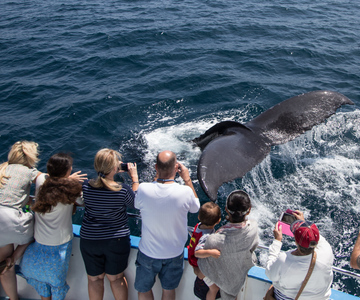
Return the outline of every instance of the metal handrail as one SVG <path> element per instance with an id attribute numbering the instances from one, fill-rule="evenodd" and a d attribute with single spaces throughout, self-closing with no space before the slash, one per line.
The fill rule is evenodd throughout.
<path id="1" fill-rule="evenodd" d="M 360 274 L 358 274 L 354 272 L 347 270 L 342 269 L 338 267 L 332 266 L 333 271 L 347 275 L 352 277 L 356 279 L 360 279 Z M 262 245 L 258 245 L 259 250 L 260 249 L 269 250 L 269 247 L 267 246 Z"/>

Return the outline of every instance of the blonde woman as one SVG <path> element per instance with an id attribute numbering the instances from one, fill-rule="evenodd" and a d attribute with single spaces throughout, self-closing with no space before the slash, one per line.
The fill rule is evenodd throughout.
<path id="1" fill-rule="evenodd" d="M 0 280 L 6 294 L 13 300 L 18 300 L 14 262 L 21 257 L 29 243 L 33 240 L 33 215 L 30 213 L 23 212 L 22 208 L 29 202 L 29 197 L 31 184 L 35 183 L 36 179 L 41 173 L 35 167 L 38 161 L 38 144 L 34 142 L 24 141 L 19 141 L 12 146 L 8 155 L 8 161 L 0 165 L 0 263 L 6 262 L 6 269 L 0 274 Z M 19 245 L 15 249 L 15 244 Z"/>
<path id="2" fill-rule="evenodd" d="M 88 291 L 90 300 L 103 299 L 104 289 L 104 277 L 106 275 L 110 282 L 111 288 L 115 299 L 127 299 L 128 294 L 127 283 L 124 272 L 127 266 L 130 249 L 130 232 L 128 224 L 127 212 L 127 208 L 134 208 L 134 200 L 135 196 L 134 191 L 136 191 L 139 185 L 136 164 L 131 163 L 127 163 L 128 173 L 132 180 L 132 188 L 125 184 L 121 184 L 114 181 L 114 175 L 121 171 L 121 157 L 120 153 L 114 150 L 105 148 L 101 150 L 96 154 L 94 164 L 95 169 L 98 175 L 97 178 L 83 183 L 83 195 L 85 206 L 85 211 L 80 234 L 80 249 L 82 254 L 88 277 Z"/>

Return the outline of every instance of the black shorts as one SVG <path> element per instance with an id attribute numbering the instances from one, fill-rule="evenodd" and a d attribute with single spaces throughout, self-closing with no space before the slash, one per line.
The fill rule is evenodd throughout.
<path id="1" fill-rule="evenodd" d="M 130 238 L 128 235 L 127 237 L 115 238 L 113 239 L 97 240 L 80 239 L 80 248 L 81 252 L 84 262 L 87 274 L 91 276 L 97 276 L 105 273 L 109 275 L 116 275 L 122 273 L 127 267 L 128 263 L 128 259 L 130 251 Z"/>

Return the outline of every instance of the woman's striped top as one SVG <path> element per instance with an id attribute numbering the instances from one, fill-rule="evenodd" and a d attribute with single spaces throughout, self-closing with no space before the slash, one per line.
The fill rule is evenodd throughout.
<path id="1" fill-rule="evenodd" d="M 128 225 L 127 208 L 134 208 L 134 202 L 135 194 L 128 185 L 124 184 L 123 183 L 121 191 L 111 191 L 104 188 L 99 189 L 91 186 L 87 179 L 83 184 L 83 195 L 85 206 L 85 211 L 80 233 L 80 237 L 84 239 L 99 240 L 130 236 L 130 230 Z"/>
<path id="2" fill-rule="evenodd" d="M 293 300 L 293 298 L 288 297 L 283 294 L 278 290 L 275 287 L 274 290 L 274 296 L 276 300 Z"/>

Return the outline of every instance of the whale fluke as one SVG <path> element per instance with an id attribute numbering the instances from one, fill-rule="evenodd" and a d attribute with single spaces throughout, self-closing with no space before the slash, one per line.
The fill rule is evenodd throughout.
<path id="1" fill-rule="evenodd" d="M 282 144 L 292 140 L 301 134 L 315 126 L 323 122 L 329 117 L 336 112 L 339 107 L 345 104 L 354 104 L 350 99 L 339 93 L 331 91 L 314 91 L 299 95 L 286 100 L 272 107 L 244 125 L 233 121 L 226 121 L 216 124 L 199 137 L 192 141 L 202 149 L 202 154 L 198 163 L 197 173 L 198 179 L 202 188 L 209 198 L 214 201 L 216 200 L 218 188 L 224 183 L 242 177 L 268 155 L 272 146 Z"/>

